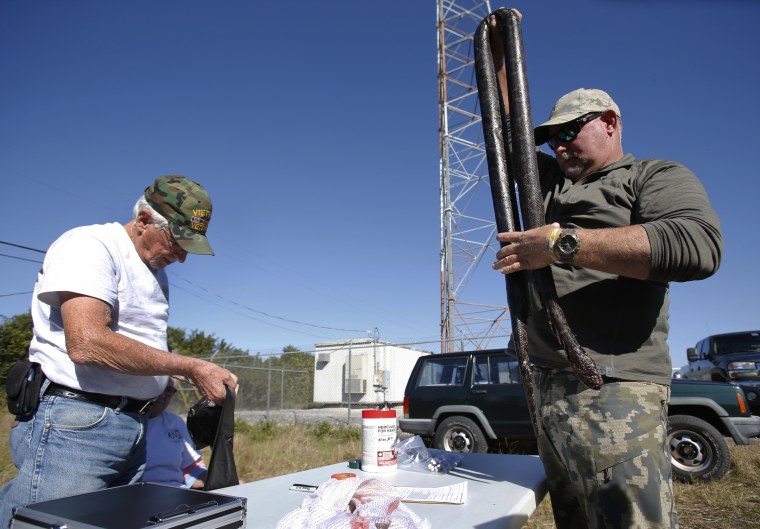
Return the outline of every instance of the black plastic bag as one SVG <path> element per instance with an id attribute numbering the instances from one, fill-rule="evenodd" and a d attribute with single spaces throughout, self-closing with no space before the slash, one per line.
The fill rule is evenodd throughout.
<path id="1" fill-rule="evenodd" d="M 235 393 L 227 387 L 225 400 L 222 406 L 217 406 L 207 399 L 203 399 L 194 405 L 188 412 L 187 423 L 188 430 L 198 450 L 210 445 L 212 451 L 205 481 L 204 490 L 208 491 L 239 484 L 233 450 Z"/>
<path id="2" fill-rule="evenodd" d="M 209 446 L 213 446 L 218 428 L 222 412 L 222 406 L 216 406 L 212 401 L 204 398 L 200 400 L 189 409 L 186 422 L 189 433 L 195 445 L 196 449 L 200 450 Z"/>

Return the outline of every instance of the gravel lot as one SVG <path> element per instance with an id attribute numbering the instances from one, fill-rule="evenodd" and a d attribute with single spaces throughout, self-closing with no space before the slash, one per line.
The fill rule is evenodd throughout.
<path id="1" fill-rule="evenodd" d="M 349 424 L 359 426 L 361 425 L 361 408 L 351 408 L 349 418 L 349 410 L 345 408 L 335 408 L 272 410 L 268 412 L 264 410 L 235 410 L 236 418 L 252 423 L 269 420 L 279 424 L 290 424 L 299 423 L 312 424 L 326 422 L 335 425 L 345 425 Z M 397 417 L 402 416 L 402 409 L 397 407 Z"/>

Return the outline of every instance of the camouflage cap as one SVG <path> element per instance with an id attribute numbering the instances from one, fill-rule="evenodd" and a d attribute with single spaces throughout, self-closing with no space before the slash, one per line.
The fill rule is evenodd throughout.
<path id="1" fill-rule="evenodd" d="M 580 88 L 562 96 L 554 106 L 547 121 L 538 126 L 534 130 L 535 144 L 540 145 L 549 140 L 549 127 L 569 122 L 591 112 L 601 112 L 611 109 L 620 117 L 620 111 L 618 106 L 607 93 L 601 90 Z"/>
<path id="2" fill-rule="evenodd" d="M 212 214 L 212 204 L 209 196 L 205 189 L 198 183 L 183 176 L 173 175 L 165 175 L 156 179 L 154 183 L 145 190 L 145 198 L 149 205 L 167 220 L 172 233 L 179 246 L 189 253 L 205 255 L 213 255 L 213 251 L 205 235 Z"/>

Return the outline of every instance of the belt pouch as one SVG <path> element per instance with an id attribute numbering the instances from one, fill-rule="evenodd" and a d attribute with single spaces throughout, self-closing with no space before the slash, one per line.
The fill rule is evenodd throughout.
<path id="1" fill-rule="evenodd" d="M 9 412 L 21 418 L 28 418 L 35 414 L 39 403 L 39 397 L 41 382 L 42 384 L 43 374 L 39 363 L 25 360 L 19 360 L 14 364 L 9 373 L 6 380 L 7 403 Z"/>

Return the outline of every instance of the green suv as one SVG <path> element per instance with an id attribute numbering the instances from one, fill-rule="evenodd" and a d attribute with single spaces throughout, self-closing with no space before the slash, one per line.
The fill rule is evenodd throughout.
<path id="1" fill-rule="evenodd" d="M 516 358 L 504 349 L 442 354 L 420 357 L 415 364 L 405 390 L 403 418 L 398 421 L 402 432 L 419 435 L 438 449 L 463 452 L 485 452 L 506 443 L 535 440 Z M 672 383 L 669 417 L 668 439 L 675 478 L 684 481 L 700 480 L 707 481 L 720 479 L 729 470 L 730 452 L 724 436 L 732 438 L 737 445 L 749 444 L 749 438 L 760 436 L 760 417 L 750 415 L 742 388 L 729 384 L 675 379 Z"/>

